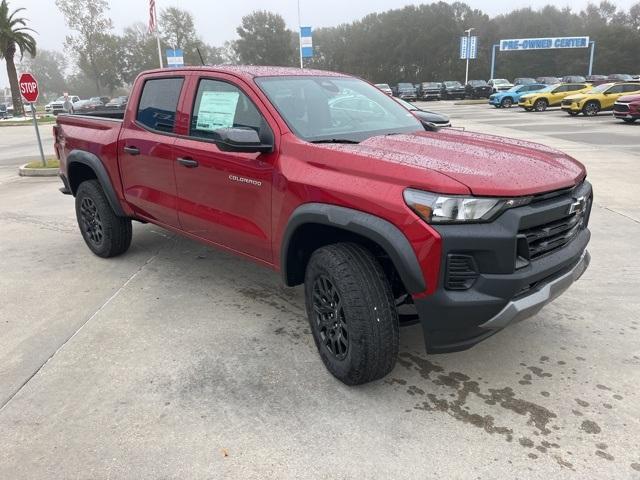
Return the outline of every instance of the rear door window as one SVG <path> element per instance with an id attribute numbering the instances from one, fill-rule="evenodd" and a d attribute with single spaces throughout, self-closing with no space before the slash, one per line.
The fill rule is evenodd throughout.
<path id="1" fill-rule="evenodd" d="M 173 132 L 177 107 L 184 79 L 182 78 L 154 78 L 146 81 L 143 87 L 142 93 L 138 107 L 136 118 L 138 122 L 147 128 L 162 132 Z"/>

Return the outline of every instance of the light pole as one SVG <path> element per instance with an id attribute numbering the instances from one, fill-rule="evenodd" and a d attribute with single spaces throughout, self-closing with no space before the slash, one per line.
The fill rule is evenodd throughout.
<path id="1" fill-rule="evenodd" d="M 464 31 L 467 35 L 466 56 L 466 65 L 465 82 L 465 86 L 468 82 L 469 70 L 469 64 L 471 49 L 471 34 L 474 29 L 475 31 L 475 28 L 470 28 Z"/>
<path id="2" fill-rule="evenodd" d="M 299 46 L 299 50 L 300 68 L 304 70 L 304 63 L 303 58 L 302 51 L 301 24 L 301 15 L 300 4 L 300 0 L 297 1 L 298 13 L 298 28 Z"/>

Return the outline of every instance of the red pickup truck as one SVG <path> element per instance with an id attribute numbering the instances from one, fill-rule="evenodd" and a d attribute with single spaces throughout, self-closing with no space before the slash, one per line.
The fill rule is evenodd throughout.
<path id="1" fill-rule="evenodd" d="M 398 351 L 399 326 L 421 322 L 428 353 L 465 350 L 514 322 L 532 316 L 576 281 L 588 266 L 589 219 L 593 192 L 582 164 L 560 152 L 541 145 L 450 129 L 430 131 L 393 99 L 363 80 L 332 72 L 264 67 L 200 67 L 145 72 L 137 77 L 124 115 L 111 112 L 103 116 L 59 115 L 54 129 L 55 149 L 61 162 L 62 193 L 74 195 L 79 228 L 90 250 L 104 258 L 125 253 L 132 239 L 132 220 L 153 223 L 196 240 L 233 252 L 280 272 L 287 287 L 304 284 L 307 314 L 320 356 L 330 372 L 346 384 L 359 384 L 383 377 L 394 367 Z"/>

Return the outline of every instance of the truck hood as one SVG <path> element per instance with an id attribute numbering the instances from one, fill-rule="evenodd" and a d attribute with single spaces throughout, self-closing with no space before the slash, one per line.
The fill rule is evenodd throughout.
<path id="1" fill-rule="evenodd" d="M 524 196 L 557 190 L 574 186 L 585 178 L 585 169 L 580 163 L 563 153 L 545 146 L 533 143 L 490 135 L 444 129 L 437 132 L 426 132 L 372 137 L 358 144 L 327 144 L 322 147 L 392 163 L 415 167 L 417 171 L 427 169 L 444 175 L 466 186 L 476 196 Z M 418 171 L 415 175 L 406 180 L 407 186 L 426 188 Z"/>

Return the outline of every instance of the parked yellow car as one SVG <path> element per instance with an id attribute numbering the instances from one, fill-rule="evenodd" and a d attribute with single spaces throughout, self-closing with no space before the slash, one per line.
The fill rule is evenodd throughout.
<path id="1" fill-rule="evenodd" d="M 518 105 L 528 111 L 534 110 L 540 112 L 544 111 L 549 107 L 560 106 L 564 98 L 568 96 L 586 91 L 592 88 L 590 84 L 586 83 L 564 83 L 566 84 L 551 85 L 545 89 L 521 97 Z"/>
<path id="2" fill-rule="evenodd" d="M 561 108 L 569 114 L 573 116 L 583 113 L 586 116 L 592 116 L 603 110 L 608 110 L 612 109 L 617 99 L 625 95 L 636 93 L 640 93 L 640 83 L 631 83 L 622 82 L 618 83 L 608 83 L 599 85 L 586 92 L 574 95 L 568 96 L 562 102 Z"/>

